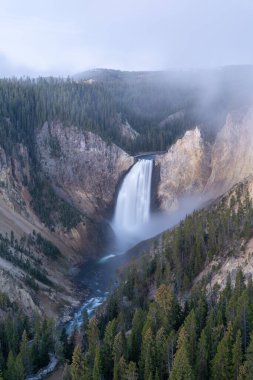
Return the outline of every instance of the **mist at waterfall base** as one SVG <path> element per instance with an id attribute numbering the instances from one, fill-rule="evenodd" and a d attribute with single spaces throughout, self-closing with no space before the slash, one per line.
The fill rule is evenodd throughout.
<path id="1" fill-rule="evenodd" d="M 102 259 L 91 259 L 83 265 L 75 281 L 79 287 L 87 290 L 88 294 L 85 301 L 75 313 L 73 317 L 66 326 L 67 334 L 71 334 L 82 325 L 84 310 L 91 316 L 97 307 L 101 305 L 106 299 L 111 290 L 117 286 L 118 282 L 118 270 L 128 264 L 133 259 L 132 252 L 128 254 L 128 250 L 140 242 L 153 237 L 166 230 L 172 227 L 195 209 L 199 208 L 203 201 L 198 197 L 186 197 L 181 201 L 177 210 L 170 212 L 150 212 L 150 204 L 153 162 L 151 159 L 143 159 L 138 161 L 131 169 L 125 177 L 120 189 L 117 200 L 114 216 L 111 225 L 115 233 L 115 243 L 112 247 L 108 247 L 107 253 Z"/>
<path id="2" fill-rule="evenodd" d="M 135 245 L 142 241 L 153 237 L 170 228 L 181 220 L 189 213 L 200 206 L 201 202 L 200 198 L 192 196 L 185 197 L 181 200 L 177 209 L 169 212 L 150 212 L 151 187 L 153 163 L 153 159 L 141 159 L 135 164 L 125 178 L 120 189 L 117 200 L 115 212 L 111 225 L 115 234 L 115 245 L 114 249 L 118 254 L 122 254 Z M 103 259 L 108 259 L 114 256 L 112 252 Z"/>

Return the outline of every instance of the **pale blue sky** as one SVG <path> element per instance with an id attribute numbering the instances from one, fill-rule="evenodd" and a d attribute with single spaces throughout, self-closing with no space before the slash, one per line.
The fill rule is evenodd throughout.
<path id="1" fill-rule="evenodd" d="M 85 0 L 0 0 L 0 75 L 23 75 L 72 74 L 90 68 L 101 67 L 130 70 L 151 70 L 175 68 L 202 68 L 233 64 L 253 64 L 252 38 L 253 34 L 253 0 Z"/>

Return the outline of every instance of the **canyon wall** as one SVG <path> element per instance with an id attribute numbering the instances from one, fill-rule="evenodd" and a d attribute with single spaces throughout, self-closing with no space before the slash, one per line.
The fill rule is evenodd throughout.
<path id="1" fill-rule="evenodd" d="M 37 164 L 30 157 L 27 147 L 23 144 L 13 144 L 13 148 L 8 152 L 0 146 L 0 245 L 4 245 L 0 258 L 1 290 L 7 292 L 11 300 L 18 303 L 27 314 L 37 311 L 53 317 L 58 314 L 60 308 L 76 306 L 80 292 L 76 293 L 70 278 L 72 269 L 79 263 L 84 261 L 88 256 L 102 254 L 105 243 L 104 237 L 109 234 L 108 227 L 103 218 L 112 204 L 116 189 L 123 175 L 133 165 L 134 159 L 114 144 L 107 144 L 98 136 L 90 132 L 82 131 L 74 126 L 66 127 L 60 122 L 50 124 L 46 122 L 37 132 L 36 138 Z M 51 189 L 53 189 L 59 198 L 71 205 L 83 215 L 79 222 L 69 228 L 64 226 L 55 211 L 49 217 L 54 219 L 51 226 L 43 222 L 36 211 L 35 204 L 39 207 L 47 206 Z M 31 278 L 27 273 L 26 262 L 31 268 L 35 267 L 37 271 L 43 271 L 47 278 L 45 283 L 38 277 L 29 282 Z M 43 247 L 37 244 L 37 236 L 42 236 Z M 57 257 L 50 256 L 55 250 L 56 246 L 60 252 Z M 31 189 L 35 186 L 38 190 L 35 195 Z M 38 204 L 38 198 L 43 198 L 43 204 Z M 49 193 L 44 192 L 44 182 Z M 63 203 L 58 204 L 63 207 Z"/>
<path id="2" fill-rule="evenodd" d="M 194 130 L 188 131 L 185 134 L 182 139 L 180 139 L 163 155 L 157 156 L 156 163 L 160 168 L 160 181 L 157 194 L 161 209 L 166 210 L 177 208 L 179 199 L 186 195 L 195 195 L 203 192 L 209 176 L 211 172 L 210 163 L 210 147 L 204 143 L 199 129 L 195 128 Z"/>
<path id="3" fill-rule="evenodd" d="M 81 130 L 75 126 L 66 127 L 61 123 L 52 123 L 50 124 L 46 122 L 37 135 L 37 142 L 39 158 L 43 171 L 49 178 L 56 192 L 79 210 L 90 215 L 104 215 L 108 207 L 112 204 L 116 188 L 120 180 L 126 171 L 133 165 L 134 159 L 113 143 L 107 143 L 98 136 L 93 133 Z"/>
<path id="4" fill-rule="evenodd" d="M 201 200 L 213 199 L 225 192 L 234 185 L 253 173 L 253 108 L 250 109 L 232 113 L 227 116 L 225 124 L 221 130 L 217 135 L 215 142 L 211 145 L 204 142 L 199 129 L 197 128 L 188 132 L 171 147 L 168 152 L 156 157 L 156 164 L 160 169 L 160 182 L 158 186 L 157 196 L 162 210 L 169 210 L 177 207 L 180 199 L 186 196 L 198 196 Z"/>
<path id="5" fill-rule="evenodd" d="M 253 110 L 252 108 L 247 111 L 235 112 L 227 116 L 225 125 L 218 134 L 212 148 L 211 163 L 212 170 L 205 189 L 205 193 L 209 193 L 215 196 L 223 193 L 235 184 L 243 179 L 253 173 Z"/>

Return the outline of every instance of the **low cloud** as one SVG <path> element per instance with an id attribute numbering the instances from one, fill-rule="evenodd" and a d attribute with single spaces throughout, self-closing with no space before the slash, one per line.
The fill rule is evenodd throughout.
<path id="1" fill-rule="evenodd" d="M 2 53 L 0 53 L 0 76 L 1 78 L 8 77 L 14 77 L 31 76 L 33 77 L 39 75 L 34 70 L 28 67 L 21 65 L 16 64 L 9 59 Z"/>

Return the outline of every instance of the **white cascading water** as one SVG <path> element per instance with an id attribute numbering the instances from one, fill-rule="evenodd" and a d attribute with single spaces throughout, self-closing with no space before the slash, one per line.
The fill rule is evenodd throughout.
<path id="1" fill-rule="evenodd" d="M 153 161 L 148 159 L 140 159 L 131 169 L 124 179 L 118 195 L 114 217 L 112 225 L 117 235 L 122 233 L 133 234 L 137 232 L 143 225 L 149 221 L 150 213 L 151 182 L 152 176 Z"/>

